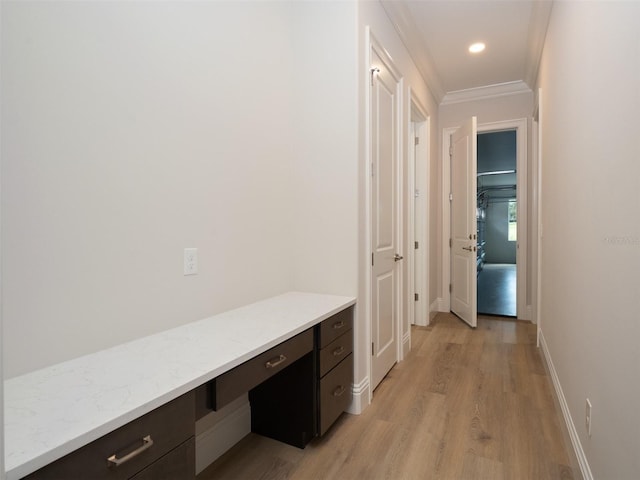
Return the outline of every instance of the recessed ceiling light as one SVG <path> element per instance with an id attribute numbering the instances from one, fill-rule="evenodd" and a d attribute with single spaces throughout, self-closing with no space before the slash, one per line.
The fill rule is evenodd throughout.
<path id="1" fill-rule="evenodd" d="M 485 50 L 485 44 L 481 42 L 477 42 L 469 46 L 469 52 L 473 53 L 477 53 L 481 52 Z"/>

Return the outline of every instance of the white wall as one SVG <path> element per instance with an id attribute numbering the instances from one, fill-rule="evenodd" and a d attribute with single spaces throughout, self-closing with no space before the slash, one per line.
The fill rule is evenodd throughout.
<path id="1" fill-rule="evenodd" d="M 291 289 L 357 294 L 357 221 L 356 6 L 351 4 L 273 2 L 67 3 L 2 2 L 2 256 L 5 374 L 9 377 L 194 320 Z M 199 248 L 199 275 L 182 275 L 183 248 Z"/>
<path id="2" fill-rule="evenodd" d="M 455 127 L 461 125 L 463 121 L 471 116 L 476 116 L 479 126 L 480 124 L 531 117 L 533 105 L 533 94 L 530 92 L 521 93 L 457 103 L 445 104 L 441 105 L 439 109 L 439 120 L 440 128 Z"/>
<path id="3" fill-rule="evenodd" d="M 293 132 L 287 139 L 295 148 L 293 168 L 290 174 L 295 183 L 292 201 L 294 223 L 291 248 L 294 268 L 294 289 L 357 296 L 358 240 L 358 186 L 357 71 L 357 6 L 355 2 L 319 2 L 291 2 L 294 62 L 292 95 L 293 113 Z"/>
<path id="4" fill-rule="evenodd" d="M 286 259 L 291 247 L 287 232 L 292 229 L 291 173 L 293 157 L 285 131 L 291 131 L 291 55 L 288 18 L 283 5 L 250 3 L 25 3 L 4 5 L 2 42 L 3 278 L 6 372 L 8 377 L 216 313 L 290 288 L 293 270 Z M 182 251 L 186 246 L 199 248 L 199 275 L 182 276 Z"/>
<path id="5" fill-rule="evenodd" d="M 542 330 L 576 429 L 594 478 L 633 479 L 640 473 L 640 417 L 637 406 L 640 395 L 640 321 L 640 289 L 638 279 L 640 264 L 640 224 L 637 217 L 640 204 L 640 148 L 637 119 L 640 108 L 640 4 L 633 2 L 555 2 L 543 55 L 539 83 L 543 90 L 542 99 L 542 223 Z M 591 438 L 586 433 L 584 415 L 586 397 L 593 403 Z"/>

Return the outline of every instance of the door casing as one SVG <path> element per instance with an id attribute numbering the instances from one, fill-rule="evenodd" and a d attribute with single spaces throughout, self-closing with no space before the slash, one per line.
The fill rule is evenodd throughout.
<path id="1" fill-rule="evenodd" d="M 410 129 L 408 141 L 408 183 L 409 187 L 405 196 L 408 213 L 407 218 L 407 244 L 405 248 L 407 255 L 407 286 L 405 293 L 408 309 L 409 323 L 426 327 L 429 323 L 429 229 L 430 216 L 429 209 L 429 147 L 430 143 L 429 130 L 429 115 L 410 90 Z M 417 146 L 414 141 L 415 136 L 421 140 Z M 418 300 L 414 300 L 414 294 L 418 294 Z M 414 242 L 418 242 L 418 249 L 415 248 Z M 403 347 L 408 343 L 403 339 Z M 408 347 L 403 349 L 408 352 Z"/>

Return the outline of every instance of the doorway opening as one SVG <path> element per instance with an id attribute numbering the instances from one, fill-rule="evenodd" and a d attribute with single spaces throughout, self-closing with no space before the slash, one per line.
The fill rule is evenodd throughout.
<path id="1" fill-rule="evenodd" d="M 536 302 L 535 292 L 532 291 L 529 265 L 531 261 L 528 236 L 529 232 L 528 224 L 530 193 L 527 154 L 527 118 L 479 124 L 476 133 L 505 132 L 515 132 L 516 142 L 516 181 L 515 206 L 516 214 L 513 228 L 517 231 L 515 243 L 517 263 L 515 287 L 516 293 L 516 318 L 523 320 L 531 320 L 532 303 Z M 442 251 L 442 259 L 443 301 L 439 311 L 454 311 L 455 281 L 453 256 L 458 250 L 453 243 L 455 214 L 453 207 L 454 187 L 454 173 L 451 162 L 443 162 L 442 176 L 443 192 L 442 204 L 444 217 L 451 220 L 443 222 Z M 455 150 L 452 136 L 462 127 L 445 127 L 442 132 L 442 157 L 446 158 L 451 156 L 451 152 Z M 469 270 L 468 289 L 473 289 L 474 297 L 469 307 L 473 309 L 472 313 L 477 315 L 477 267 L 474 263 Z M 474 153 L 472 176 L 468 183 L 468 189 L 473 192 L 473 202 L 475 203 L 477 194 L 477 157 Z M 473 232 L 477 237 L 476 218 L 479 213 L 474 205 L 469 206 L 468 213 L 473 216 Z M 476 247 L 477 238 L 466 247 Z M 472 145 L 476 151 L 477 140 Z M 477 253 L 472 257 L 475 264 Z M 535 180 L 535 170 L 532 179 Z"/>
<path id="2" fill-rule="evenodd" d="M 476 211 L 477 231 L 477 314 L 498 315 L 512 317 L 517 317 L 517 146 L 516 129 L 505 131 L 478 133 L 477 138 L 477 207 Z"/>

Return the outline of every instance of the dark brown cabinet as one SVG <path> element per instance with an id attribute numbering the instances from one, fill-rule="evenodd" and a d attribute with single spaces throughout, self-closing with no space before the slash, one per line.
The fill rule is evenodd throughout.
<path id="1" fill-rule="evenodd" d="M 165 478 L 158 475 L 149 476 L 152 472 L 168 470 L 163 465 L 171 464 L 171 480 L 193 479 L 195 475 L 194 437 L 195 431 L 194 413 L 195 401 L 194 392 L 189 392 L 98 439 L 25 477 L 29 480 L 121 480 L 133 478 L 137 480 L 148 478 Z"/>
<path id="2" fill-rule="evenodd" d="M 317 350 L 318 354 L 317 375 L 317 394 L 318 398 L 317 421 L 317 435 L 323 435 L 349 405 L 352 399 L 353 367 L 353 307 L 350 307 L 323 321 L 317 328 Z"/>
<path id="3" fill-rule="evenodd" d="M 314 437 L 323 435 L 350 403 L 352 398 L 353 368 L 353 307 L 344 310 L 328 318 L 305 333 L 313 333 L 314 342 L 313 349 L 286 368 L 249 391 L 253 432 L 302 448 Z"/>

